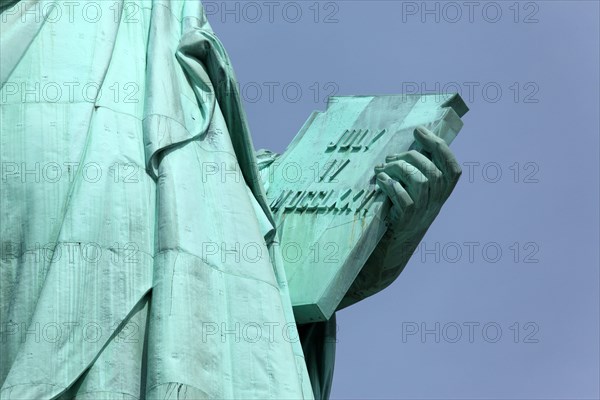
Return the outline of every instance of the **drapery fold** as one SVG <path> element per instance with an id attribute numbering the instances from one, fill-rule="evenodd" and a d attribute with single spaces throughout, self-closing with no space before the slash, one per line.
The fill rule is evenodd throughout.
<path id="1" fill-rule="evenodd" d="M 57 181 L 41 174 L 31 182 L 19 175 L 1 183 L 2 226 L 0 230 L 1 242 L 14 244 L 0 269 L 1 321 L 7 341 L 1 341 L 1 398 L 231 398 L 312 398 L 312 392 L 294 320 L 280 253 L 263 235 L 273 223 L 257 171 L 252 144 L 229 59 L 208 25 L 200 1 L 146 1 L 97 3 L 105 17 L 97 21 L 64 19 L 49 24 L 14 18 L 15 24 L 36 24 L 39 29 L 7 75 L 2 90 L 9 100 L 1 107 L 2 161 L 32 168 L 60 165 L 65 177 Z M 77 89 L 61 100 L 11 95 L 13 89 L 34 83 L 66 85 Z M 78 257 L 27 258 L 39 245 L 77 250 Z M 18 39 L 15 35 L 1 38 L 3 48 Z"/>

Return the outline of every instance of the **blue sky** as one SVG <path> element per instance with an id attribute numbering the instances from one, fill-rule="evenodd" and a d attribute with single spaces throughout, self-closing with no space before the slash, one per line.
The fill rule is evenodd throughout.
<path id="1" fill-rule="evenodd" d="M 599 397 L 599 67 L 599 9 L 597 1 L 469 2 L 340 1 L 330 2 L 226 2 L 204 2 L 212 25 L 231 56 L 245 101 L 255 146 L 282 152 L 313 109 L 324 110 L 327 94 L 388 94 L 412 91 L 460 91 L 470 108 L 464 127 L 452 147 L 463 168 L 462 179 L 398 281 L 383 292 L 339 313 L 336 368 L 332 398 L 471 399 L 590 399 Z"/>

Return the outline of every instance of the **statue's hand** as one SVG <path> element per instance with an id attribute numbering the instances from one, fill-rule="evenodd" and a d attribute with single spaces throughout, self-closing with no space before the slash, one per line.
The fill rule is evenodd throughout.
<path id="1" fill-rule="evenodd" d="M 399 154 L 387 156 L 385 164 L 376 166 L 377 181 L 382 190 L 388 195 L 392 202 L 389 229 L 408 240 L 415 236 L 422 235 L 431 224 L 455 186 L 462 172 L 461 168 L 449 147 L 443 140 L 424 127 L 418 127 L 414 132 L 415 139 L 423 148 L 422 152 L 412 150 Z"/>
<path id="2" fill-rule="evenodd" d="M 354 281 L 338 307 L 342 309 L 382 290 L 393 282 L 402 271 L 427 230 L 457 183 L 462 171 L 452 152 L 444 141 L 423 127 L 418 127 L 414 133 L 415 139 L 422 148 L 421 152 L 413 150 L 386 157 L 386 163 L 375 168 L 378 184 L 391 200 L 392 204 L 387 230 Z"/>

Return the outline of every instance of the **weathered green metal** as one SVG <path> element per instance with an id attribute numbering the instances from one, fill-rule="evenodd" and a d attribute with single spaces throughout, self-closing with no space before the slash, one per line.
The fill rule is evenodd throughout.
<path id="1" fill-rule="evenodd" d="M 297 162 L 304 173 L 313 163 L 339 159 L 331 168 L 318 168 L 322 181 L 289 186 L 287 181 L 260 179 L 271 171 L 277 171 L 275 154 L 259 153 L 257 163 L 233 70 L 224 48 L 213 33 L 199 1 L 94 1 L 103 17 L 92 21 L 83 14 L 48 21 L 49 10 L 36 16 L 41 6 L 69 8 L 68 2 L 5 2 L 1 4 L 0 47 L 0 155 L 2 162 L 0 196 L 0 399 L 270 398 L 327 398 L 331 385 L 335 344 L 328 340 L 335 332 L 334 312 L 382 289 L 400 273 L 408 258 L 397 250 L 403 244 L 417 242 L 431 223 L 460 176 L 451 152 L 438 134 L 449 142 L 461 125 L 452 109 L 461 116 L 467 109 L 458 97 L 370 97 L 338 98 L 325 113 L 316 113 L 280 160 Z M 343 241 L 344 254 L 331 270 L 315 263 L 293 265 L 281 246 L 295 241 L 303 245 L 318 240 L 320 258 L 327 256 L 323 241 Z M 350 188 L 347 208 L 323 212 L 319 195 L 285 213 L 286 202 L 277 202 L 284 190 L 320 192 L 339 182 Z M 412 133 L 422 153 L 407 151 Z M 301 326 L 299 339 L 296 321 L 330 320 Z M 302 150 L 306 139 L 316 148 Z M 295 318 L 291 298 L 297 304 Z"/>
<path id="2" fill-rule="evenodd" d="M 328 320 L 332 315 L 387 229 L 386 222 L 391 202 L 377 184 L 372 166 L 381 163 L 388 155 L 405 152 L 416 147 L 413 131 L 418 126 L 426 127 L 450 144 L 463 125 L 460 117 L 468 110 L 459 95 L 426 95 L 354 96 L 330 98 L 327 111 L 313 113 L 282 156 L 273 163 L 269 172 L 263 179 L 268 181 L 267 197 L 276 220 L 296 321 L 302 323 Z"/>

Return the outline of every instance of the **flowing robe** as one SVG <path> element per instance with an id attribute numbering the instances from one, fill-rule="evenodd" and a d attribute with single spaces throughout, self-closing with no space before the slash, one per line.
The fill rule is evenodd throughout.
<path id="1" fill-rule="evenodd" d="M 0 240 L 2 247 L 0 275 L 0 395 L 1 399 L 65 398 L 92 399 L 183 398 L 312 398 L 312 391 L 291 308 L 284 270 L 256 165 L 253 148 L 228 56 L 208 25 L 200 1 L 102 1 L 72 9 L 64 2 L 37 1 L 6 4 L 2 7 L 0 143 L 2 174 L 0 185 Z"/>

